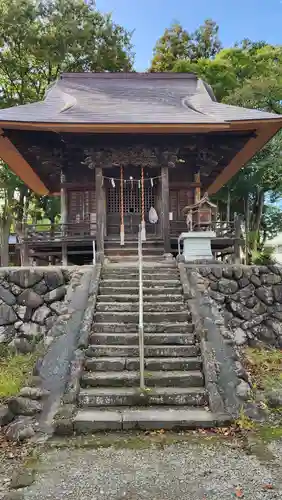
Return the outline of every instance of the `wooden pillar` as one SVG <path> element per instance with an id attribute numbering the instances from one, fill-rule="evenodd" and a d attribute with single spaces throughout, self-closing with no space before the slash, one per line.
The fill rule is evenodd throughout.
<path id="1" fill-rule="evenodd" d="M 169 181 L 168 166 L 162 166 L 161 169 L 161 208 L 162 234 L 164 241 L 164 249 L 165 253 L 171 253 L 170 234 L 169 208 Z"/>
<path id="2" fill-rule="evenodd" d="M 95 170 L 96 192 L 96 235 L 97 257 L 97 261 L 99 262 L 103 261 L 104 255 L 104 243 L 105 221 L 105 198 L 103 180 L 103 172 L 102 167 L 96 166 Z"/>
<path id="3" fill-rule="evenodd" d="M 234 262 L 237 266 L 238 265 L 241 263 L 240 249 L 241 231 L 241 218 L 238 216 L 236 216 L 234 220 L 234 228 L 235 232 L 234 237 Z"/>
<path id="4" fill-rule="evenodd" d="M 66 225 L 68 220 L 67 205 L 67 193 L 64 184 L 66 180 L 65 176 L 63 172 L 61 172 L 61 188 L 60 192 L 61 202 L 61 214 L 62 236 L 62 263 L 63 267 L 68 265 L 67 252 L 67 245 L 66 241 L 67 229 Z"/>

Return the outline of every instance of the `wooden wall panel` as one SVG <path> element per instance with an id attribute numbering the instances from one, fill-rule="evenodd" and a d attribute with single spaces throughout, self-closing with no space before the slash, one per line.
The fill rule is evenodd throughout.
<path id="1" fill-rule="evenodd" d="M 79 222 L 89 222 L 95 218 L 96 210 L 96 198 L 94 189 L 88 190 L 82 189 L 84 190 L 75 189 L 77 190 L 69 190 L 67 195 L 68 199 L 68 220 L 70 223 Z"/>
<path id="2" fill-rule="evenodd" d="M 170 190 L 170 212 L 173 212 L 173 220 L 184 220 L 184 217 L 182 213 L 183 208 L 186 206 L 194 203 L 194 188 L 189 187 L 185 188 L 173 188 L 173 186 Z"/>

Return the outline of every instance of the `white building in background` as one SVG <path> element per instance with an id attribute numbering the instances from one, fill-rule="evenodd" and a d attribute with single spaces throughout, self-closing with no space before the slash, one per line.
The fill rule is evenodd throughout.
<path id="1" fill-rule="evenodd" d="M 279 232 L 273 239 L 269 240 L 266 241 L 264 246 L 266 247 L 270 247 L 274 248 L 273 258 L 274 256 L 274 258 L 278 263 L 282 265 L 282 232 Z"/>

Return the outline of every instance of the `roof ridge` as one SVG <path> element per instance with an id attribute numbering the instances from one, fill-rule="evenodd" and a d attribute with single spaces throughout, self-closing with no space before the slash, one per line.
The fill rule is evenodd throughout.
<path id="1" fill-rule="evenodd" d="M 197 75 L 193 73 L 184 73 L 162 72 L 150 73 L 142 72 L 144 73 L 136 72 L 88 72 L 78 73 L 72 72 L 70 73 L 63 73 L 60 75 L 60 79 L 77 78 L 75 77 L 84 78 L 94 78 L 117 79 L 156 79 L 154 80 L 161 79 L 167 80 L 180 79 L 198 79 Z"/>

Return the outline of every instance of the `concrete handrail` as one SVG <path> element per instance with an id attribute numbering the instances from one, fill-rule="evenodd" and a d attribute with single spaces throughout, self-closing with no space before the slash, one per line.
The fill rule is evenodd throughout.
<path id="1" fill-rule="evenodd" d="M 138 237 L 138 253 L 139 275 L 139 322 L 138 326 L 139 336 L 139 350 L 140 372 L 140 389 L 145 389 L 144 364 L 144 332 L 143 309 L 143 265 L 142 244 L 142 240 L 141 225 L 140 227 Z"/>

